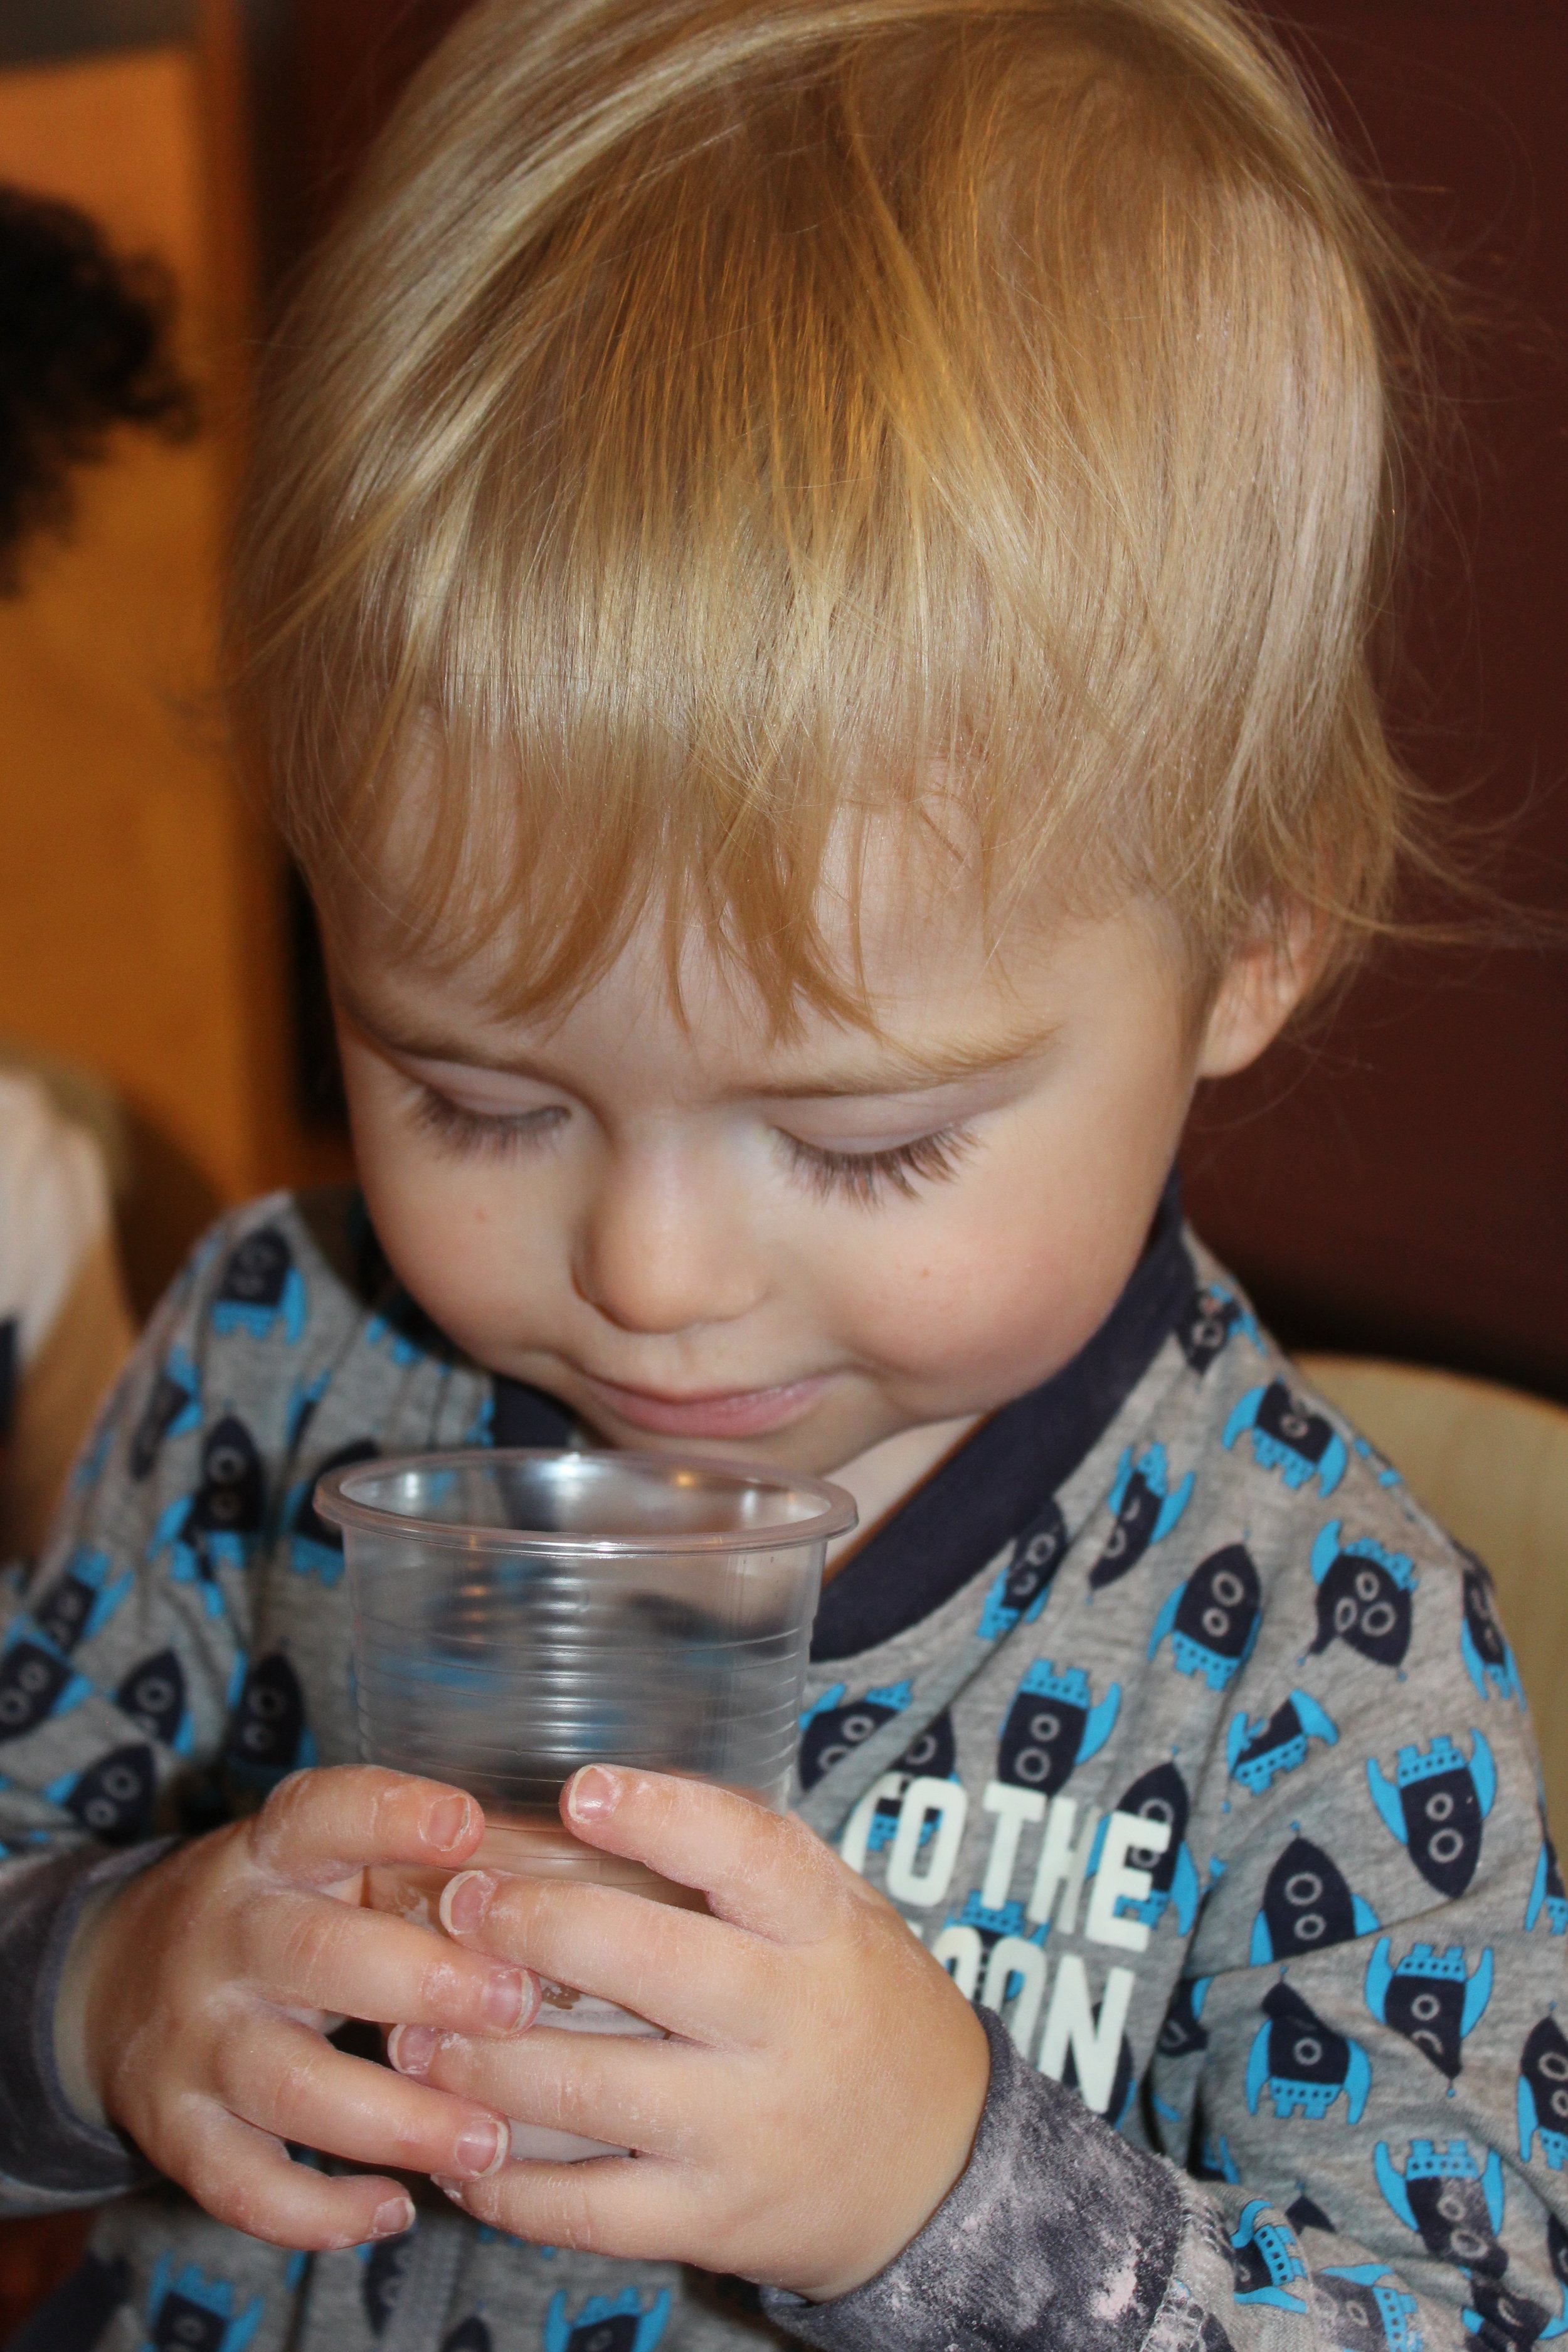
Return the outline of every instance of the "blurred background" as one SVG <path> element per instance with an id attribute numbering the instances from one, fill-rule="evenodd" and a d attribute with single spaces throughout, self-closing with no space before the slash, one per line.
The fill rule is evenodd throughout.
<path id="1" fill-rule="evenodd" d="M 216 596 L 257 350 L 283 290 L 411 69 L 461 11 L 462 0 L 0 0 L 0 179 L 68 200 L 95 216 L 120 251 L 161 257 L 179 289 L 179 356 L 198 388 L 203 429 L 183 444 L 124 433 L 80 479 L 69 537 L 31 549 L 22 594 L 0 603 L 0 1063 L 18 1055 L 101 1078 L 132 1305 L 142 1313 L 217 1207 L 268 1186 L 339 1177 L 349 1166 L 308 912 L 227 767 L 211 702 Z M 1519 901 L 1561 907 L 1568 896 L 1568 670 L 1561 648 L 1568 571 L 1568 11 L 1514 0 L 1305 0 L 1275 19 L 1347 142 L 1422 250 L 1482 298 L 1453 383 L 1462 437 L 1415 537 L 1394 706 L 1398 738 L 1416 771 L 1479 822 L 1510 821 L 1498 879 Z M 1568 1398 L 1568 978 L 1561 953 L 1479 950 L 1394 952 L 1359 982 L 1330 1029 L 1204 1101 L 1187 1156 L 1194 1216 L 1289 1340 L 1448 1364 Z"/>

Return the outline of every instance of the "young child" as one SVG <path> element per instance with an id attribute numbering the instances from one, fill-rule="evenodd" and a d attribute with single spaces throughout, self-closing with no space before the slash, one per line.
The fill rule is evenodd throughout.
<path id="1" fill-rule="evenodd" d="M 494 0 L 470 16 L 412 94 L 286 333 L 242 579 L 243 694 L 322 914 L 364 1198 L 263 1202 L 204 1244 L 121 1389 L 0 1666 L 10 1985 L 0 2149 L 20 2210 L 117 2197 L 40 2343 L 268 2352 L 654 2352 L 796 2337 L 827 2347 L 1172 2352 L 1528 2347 L 1568 2329 L 1568 2042 L 1556 2017 L 1568 1905 L 1544 1834 L 1518 1678 L 1486 1585 L 1366 1445 L 1310 1397 L 1182 1220 L 1170 1170 L 1195 1082 L 1247 1063 L 1374 920 L 1408 815 L 1366 682 L 1393 488 L 1390 404 L 1406 278 L 1277 62 L 1221 0 L 588 0 L 546 8 Z M 818 1615 L 794 1815 L 691 1783 L 593 1767 L 563 1799 L 579 1835 L 705 1893 L 708 1914 L 464 1869 L 483 1825 L 461 1793 L 357 1766 L 341 1552 L 310 1505 L 322 1469 L 380 1451 L 570 1440 L 721 1451 L 840 1476 L 863 1515 Z M 538 1969 L 668 2027 L 663 2042 L 529 2032 Z M 448 1939 L 360 1905 L 368 1865 L 447 1864 Z M 635 2148 L 577 2167 L 507 2162 L 508 2116 Z M 336 2016 L 392 2026 L 389 2068 L 324 2033 Z"/>

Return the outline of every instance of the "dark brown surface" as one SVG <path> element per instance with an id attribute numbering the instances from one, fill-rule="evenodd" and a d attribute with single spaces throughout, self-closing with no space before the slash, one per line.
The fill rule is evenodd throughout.
<path id="1" fill-rule="evenodd" d="M 1397 737 L 1417 772 L 1477 822 L 1510 820 L 1499 882 L 1518 901 L 1561 908 L 1568 898 L 1567 690 L 1561 648 L 1568 593 L 1568 10 L 1507 0 L 1302 0 L 1275 18 L 1360 163 L 1382 181 L 1420 252 L 1455 271 L 1489 306 L 1458 378 L 1466 448 L 1447 468 L 1405 583 L 1405 652 L 1391 700 Z M 1310 1049 L 1281 1049 L 1255 1077 L 1216 1089 L 1201 1108 L 1185 1159 L 1198 1224 L 1257 1291 L 1264 1309 L 1292 1341 L 1416 1356 L 1568 1394 L 1568 959 L 1542 951 L 1404 951 L 1384 955 Z M 294 0 L 292 50 L 275 83 L 273 153 L 291 139 L 292 222 L 275 225 L 275 242 L 290 248 L 323 216 L 408 70 L 461 10 L 462 0 Z"/>
<path id="2" fill-rule="evenodd" d="M 1458 386 L 1465 446 L 1418 530 L 1403 593 L 1404 649 L 1391 699 L 1396 737 L 1415 772 L 1478 823 L 1507 819 L 1500 882 L 1517 901 L 1561 908 L 1568 897 L 1568 690 L 1562 651 L 1568 593 L 1568 20 L 1562 8 L 1451 0 L 1316 0 L 1292 10 L 1289 38 L 1352 152 L 1387 184 L 1390 201 L 1417 248 L 1476 290 L 1489 316 L 1470 331 Z M 1266 1310 L 1296 1342 L 1415 1356 L 1568 1394 L 1568 961 L 1562 953 L 1405 951 L 1380 956 L 1314 1050 L 1283 1049 L 1250 1078 L 1214 1091 L 1196 1124 L 1186 1159 L 1195 1221 L 1256 1287 Z"/>
<path id="3" fill-rule="evenodd" d="M 0 2221 L 0 2344 L 7 2343 L 16 2329 L 40 2301 L 66 2278 L 79 2259 L 93 2216 L 90 2212 L 74 2211 L 30 2219 Z"/>

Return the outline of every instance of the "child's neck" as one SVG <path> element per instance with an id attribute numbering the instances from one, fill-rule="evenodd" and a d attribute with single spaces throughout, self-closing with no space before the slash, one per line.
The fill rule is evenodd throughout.
<path id="1" fill-rule="evenodd" d="M 856 1528 L 829 1543 L 824 1580 L 829 1580 L 847 1560 L 956 1450 L 965 1441 L 984 1416 L 976 1414 L 903 1430 L 876 1444 L 830 1474 L 833 1483 L 847 1489 L 858 1506 L 859 1518 Z"/>

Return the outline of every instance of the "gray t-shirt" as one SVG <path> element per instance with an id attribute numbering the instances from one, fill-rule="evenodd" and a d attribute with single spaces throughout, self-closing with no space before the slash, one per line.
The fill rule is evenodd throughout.
<path id="1" fill-rule="evenodd" d="M 0 1943 L 0 2168 L 11 2211 L 110 2198 L 86 2266 L 47 2323 L 50 2352 L 740 2352 L 788 2332 L 821 2346 L 920 2352 L 955 2347 L 1435 2352 L 1476 2339 L 1502 2352 L 1568 2333 L 1568 2040 L 1558 2021 L 1568 1906 L 1544 1832 L 1520 1684 L 1480 1570 L 1424 1517 L 1391 1468 L 1296 1381 L 1234 1286 L 1167 1209 L 1127 1295 L 1075 1366 L 987 1423 L 828 1588 L 805 1696 L 797 1811 L 889 1896 L 981 2007 L 994 2047 L 991 2095 L 969 2169 L 921 2237 L 866 2288 L 820 2308 L 687 2271 L 530 2246 L 474 2226 L 432 2196 L 405 2239 L 352 2252 L 294 2258 L 218 2225 L 63 2103 L 48 2042 L 52 1985 L 75 1910 L 93 1886 L 252 1804 L 289 1769 L 355 1758 L 342 1551 L 310 1504 L 321 1468 L 352 1457 L 551 1433 L 552 1402 L 510 1391 L 452 1351 L 396 1292 L 352 1200 L 263 1201 L 210 1235 L 161 1311 L 78 1472 L 69 1509 L 30 1592 L 7 1595 L 0 1678 L 0 1832 L 11 1857 Z"/>

